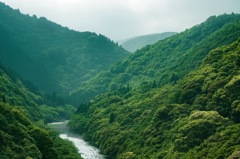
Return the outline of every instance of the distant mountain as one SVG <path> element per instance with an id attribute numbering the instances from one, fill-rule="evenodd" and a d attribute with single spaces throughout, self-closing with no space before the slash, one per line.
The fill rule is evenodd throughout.
<path id="1" fill-rule="evenodd" d="M 129 158 L 134 159 L 138 158 L 167 159 L 223 158 L 230 159 L 239 158 L 240 150 L 240 65 L 240 14 L 225 15 L 227 14 L 216 17 L 212 16 L 203 23 L 167 39 L 160 41 L 154 45 L 148 46 L 138 51 L 127 59 L 120 62 L 114 66 L 107 72 L 102 73 L 95 77 L 91 82 L 92 89 L 106 91 L 96 96 L 88 103 L 82 103 L 70 122 L 70 126 L 75 130 L 81 133 L 98 146 L 104 154 L 113 159 L 122 158 Z M 101 83 L 102 87 L 97 87 L 95 82 Z M 86 87 L 88 92 L 91 87 Z"/>
<path id="2" fill-rule="evenodd" d="M 24 78 L 28 80 L 45 92 L 56 92 L 59 94 L 66 94 L 73 89 L 79 86 L 82 82 L 87 80 L 95 75 L 100 71 L 108 69 L 110 65 L 128 56 L 128 52 L 106 37 L 102 35 L 97 35 L 96 33 L 86 32 L 77 32 L 61 26 L 50 21 L 43 17 L 39 18 L 35 16 L 31 17 L 20 13 L 19 10 L 14 10 L 2 3 L 0 3 L 0 63 L 7 67 L 11 68 L 21 75 Z"/>
<path id="3" fill-rule="evenodd" d="M 149 87 L 154 83 L 154 85 L 161 86 L 168 83 L 175 82 L 187 74 L 188 72 L 198 68 L 210 50 L 223 45 L 228 44 L 236 40 L 240 37 L 240 14 L 232 14 L 230 15 L 212 16 L 204 22 L 176 35 L 160 41 L 155 44 L 147 46 L 137 51 L 128 58 L 113 65 L 109 70 L 101 72 L 98 75 L 84 83 L 78 88 L 72 92 L 72 95 L 79 99 L 76 101 L 87 101 L 91 99 L 96 95 L 100 93 L 116 90 L 116 89 L 125 87 L 128 85 L 133 88 L 145 83 L 148 83 Z"/>
<path id="4" fill-rule="evenodd" d="M 159 33 L 146 35 L 140 36 L 135 37 L 124 40 L 118 41 L 119 43 L 122 47 L 130 52 L 134 52 L 138 49 L 140 49 L 147 45 L 153 44 L 160 40 L 162 40 L 166 38 L 174 35 L 178 33 L 174 32 L 165 32 L 163 33 Z"/>

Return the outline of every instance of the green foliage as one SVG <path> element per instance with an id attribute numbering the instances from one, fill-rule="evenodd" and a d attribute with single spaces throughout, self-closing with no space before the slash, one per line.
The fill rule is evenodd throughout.
<path id="1" fill-rule="evenodd" d="M 115 115 L 112 113 L 111 113 L 109 118 L 109 122 L 110 124 L 114 122 L 115 118 Z"/>
<path id="2" fill-rule="evenodd" d="M 37 145 L 35 140 L 33 138 L 29 132 L 30 128 L 33 124 L 29 121 L 29 119 L 25 117 L 24 112 L 21 111 L 15 107 L 7 105 L 7 104 L 0 102 L 1 111 L 0 115 L 0 119 L 1 125 L 0 124 L 1 142 L 1 150 L 0 154 L 1 158 L 25 158 L 29 157 L 36 158 L 42 158 L 43 154 Z"/>
<path id="3" fill-rule="evenodd" d="M 67 140 L 63 140 L 57 136 L 55 136 L 54 144 L 53 146 L 58 155 L 58 159 L 82 159 L 82 158 L 79 153 L 78 153 L 76 148 L 73 144 L 73 143 Z"/>
<path id="4" fill-rule="evenodd" d="M 108 38 L 102 35 L 98 35 L 95 33 L 73 31 L 52 22 L 43 17 L 37 18 L 36 16 L 30 17 L 31 16 L 21 14 L 18 10 L 14 10 L 0 2 L 0 61 L 4 66 L 12 68 L 24 78 L 30 81 L 39 87 L 39 89 L 51 94 L 53 91 L 66 95 L 73 89 L 95 75 L 99 72 L 106 69 L 115 62 L 126 57 L 129 53 Z"/>
<path id="5" fill-rule="evenodd" d="M 42 120 L 52 121 L 70 117 L 75 108 L 65 103 L 53 90 L 61 94 L 68 92 L 76 86 L 83 84 L 77 89 L 72 91 L 73 103 L 81 103 L 76 112 L 69 123 L 72 129 L 82 134 L 91 142 L 98 147 L 110 158 L 161 158 L 165 159 L 190 158 L 234 158 L 239 157 L 240 146 L 239 133 L 240 95 L 239 91 L 240 85 L 240 38 L 240 27 L 239 14 L 224 15 L 210 17 L 203 23 L 183 32 L 137 51 L 128 58 L 115 64 L 108 70 L 102 72 L 88 81 L 88 79 L 114 62 L 128 55 L 124 50 L 104 36 L 89 32 L 81 33 L 72 31 L 50 22 L 45 18 L 40 18 L 21 15 L 19 11 L 11 9 L 0 2 L 0 18 L 4 20 L 0 22 L 0 58 L 3 64 L 14 69 L 24 77 L 38 84 L 40 88 L 53 94 L 43 96 L 32 84 L 24 81 L 12 71 L 1 66 L 0 71 L 0 158 L 63 158 L 81 158 L 71 143 L 60 139 L 57 133 L 46 127 Z"/>
<path id="6" fill-rule="evenodd" d="M 202 23 L 166 39 L 160 41 L 153 45 L 149 45 L 137 51 L 128 58 L 121 61 L 115 64 L 108 70 L 99 74 L 79 87 L 71 93 L 73 97 L 77 98 L 82 102 L 86 102 L 92 99 L 96 95 L 104 92 L 111 91 L 124 85 L 129 84 L 133 89 L 145 82 L 151 82 L 155 80 L 158 87 L 162 86 L 169 83 L 175 83 L 191 71 L 199 67 L 206 56 L 211 50 L 223 45 L 229 44 L 237 40 L 240 36 L 240 14 L 233 14 L 229 15 L 225 14 L 217 17 L 213 16 Z M 193 93 L 198 90 L 188 90 L 187 94 L 181 94 L 187 96 Z M 228 69 L 232 67 L 231 62 L 221 69 Z M 218 58 L 211 58 L 212 61 Z"/>
<path id="7" fill-rule="evenodd" d="M 174 144 L 175 144 L 175 150 L 178 151 L 182 152 L 186 152 L 190 149 L 201 143 L 207 138 L 212 135 L 215 134 L 217 128 L 224 125 L 231 124 L 227 119 L 225 119 L 216 112 L 214 111 L 196 111 L 198 112 L 194 112 L 189 116 L 189 120 L 188 123 L 183 126 L 179 129 L 180 134 Z"/>
<path id="8" fill-rule="evenodd" d="M 84 134 L 86 138 L 97 145 L 103 152 L 111 158 L 161 158 L 166 159 L 189 158 L 231 158 L 238 157 L 240 148 L 239 131 L 239 105 L 240 101 L 239 90 L 239 82 L 240 68 L 239 61 L 240 39 L 231 44 L 222 46 L 209 52 L 198 69 L 189 73 L 179 80 L 160 87 L 152 87 L 152 82 L 144 82 L 137 87 L 130 89 L 126 94 L 113 91 L 96 96 L 90 103 L 86 112 L 76 113 L 70 122 L 70 126 L 80 133 Z M 132 95 L 126 98 L 127 93 Z M 85 128 L 80 130 L 80 126 Z"/>
<path id="9" fill-rule="evenodd" d="M 6 73 L 4 72 L 5 68 L 1 66 L 0 67 L 0 94 L 2 97 L 0 101 L 13 105 L 20 107 L 27 112 L 29 116 L 30 116 L 35 120 L 37 120 L 41 118 L 42 117 L 38 106 L 36 103 L 37 101 L 41 101 L 42 97 L 29 91 L 28 90 L 16 76 L 11 74 L 10 72 Z"/>
<path id="10" fill-rule="evenodd" d="M 0 104 L 0 158 L 7 159 L 21 159 L 26 158 L 47 159 L 51 158 L 52 159 L 74 159 L 81 158 L 76 149 L 72 144 L 59 138 L 57 133 L 52 133 L 50 129 L 46 128 L 45 123 L 39 124 L 35 122 L 44 118 L 47 122 L 63 119 L 69 118 L 73 114 L 76 109 L 72 105 L 58 106 L 50 106 L 44 105 L 40 106 L 35 103 L 40 103 L 44 102 L 48 103 L 50 102 L 39 94 L 35 94 L 31 92 L 24 86 L 22 81 L 18 78 L 19 76 L 3 67 L 4 66 L 0 66 L 0 96 L 1 94 Z"/>
<path id="11" fill-rule="evenodd" d="M 230 125 L 227 127 L 223 129 L 219 129 L 215 134 L 211 136 L 198 146 L 197 146 L 192 149 L 187 153 L 182 156 L 182 158 L 204 158 L 202 157 L 209 158 L 234 158 L 234 157 L 238 158 L 239 154 L 240 143 L 238 137 L 239 139 L 239 124 L 235 124 L 237 125 Z"/>
<path id="12" fill-rule="evenodd" d="M 76 108 L 75 107 L 71 105 L 57 106 L 52 106 L 42 105 L 39 107 L 41 112 L 43 116 L 43 120 L 44 118 L 45 122 L 50 123 L 50 122 L 59 121 L 63 120 L 70 119 L 72 115 L 73 115 L 76 110 Z"/>
<path id="13" fill-rule="evenodd" d="M 42 156 L 43 159 L 52 158 L 56 158 L 57 155 L 53 148 L 53 142 L 50 137 L 47 133 L 47 132 L 43 130 L 36 127 L 32 127 L 34 128 L 31 128 L 31 130 L 30 134 L 36 142 L 36 144 L 39 149 L 43 155 Z"/>
<path id="14" fill-rule="evenodd" d="M 14 106 L 11 106 L 5 103 L 0 102 L 0 110 L 1 108 L 0 117 L 0 143 L 1 141 L 0 150 L 0 158 L 6 159 L 9 158 L 19 159 L 26 158 L 47 159 L 51 158 L 52 159 L 68 159 L 72 158 L 76 159 L 81 158 L 76 149 L 70 142 L 63 140 L 58 136 L 59 134 L 47 128 L 43 125 L 40 125 L 36 123 L 31 122 L 30 119 L 25 116 L 25 112 L 22 111 L 18 108 Z"/>
<path id="15" fill-rule="evenodd" d="M 56 152 L 57 156 L 58 159 L 82 159 L 82 158 L 78 152 L 77 148 L 73 145 L 73 143 L 67 140 L 64 140 L 59 137 L 59 132 L 57 132 L 48 126 L 42 123 L 40 123 L 41 128 L 43 128 L 48 131 L 47 132 L 51 138 L 51 139 L 53 142 L 53 150 Z"/>

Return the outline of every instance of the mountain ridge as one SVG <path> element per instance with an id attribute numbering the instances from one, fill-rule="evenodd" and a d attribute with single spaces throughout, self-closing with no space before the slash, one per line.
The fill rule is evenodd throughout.
<path id="1" fill-rule="evenodd" d="M 45 123 L 71 118 L 69 124 L 72 130 L 83 135 L 90 142 L 101 149 L 101 152 L 109 158 L 114 159 L 160 158 L 164 159 L 195 158 L 225 158 L 232 159 L 239 158 L 240 150 L 240 22 L 240 14 L 226 14 L 210 17 L 204 22 L 182 32 L 151 45 L 146 46 L 130 55 L 126 50 L 103 35 L 97 35 L 96 33 L 71 31 L 41 17 L 23 15 L 0 2 L 0 64 L 0 121 L 0 158 L 29 159 L 27 158 L 48 159 L 81 158 L 71 142 L 60 139 L 59 134 L 48 127 Z M 66 94 L 71 91 L 71 99 L 67 98 L 66 103 L 72 102 L 79 107 L 67 104 L 55 93 Z M 41 88 L 37 90 L 31 82 Z"/>
<path id="2" fill-rule="evenodd" d="M 231 43 L 240 36 L 239 19 L 239 14 L 225 15 L 209 17 L 206 21 L 172 37 L 162 40 L 155 44 L 147 46 L 130 55 L 130 57 L 119 62 L 114 65 L 109 69 L 100 73 L 96 76 L 83 84 L 71 93 L 73 97 L 77 98 L 79 102 L 87 102 L 87 99 L 90 100 L 96 95 L 100 93 L 116 90 L 117 89 L 129 85 L 133 88 L 146 82 L 150 85 L 154 82 L 160 87 L 161 86 L 168 83 L 175 82 L 191 70 L 195 69 L 200 65 L 202 60 L 210 50 L 222 45 Z M 196 61 L 193 63 L 190 61 Z"/>
<path id="3" fill-rule="evenodd" d="M 220 46 L 209 51 L 199 68 L 190 72 L 176 82 L 167 84 L 161 87 L 152 87 L 148 88 L 148 85 L 142 85 L 134 89 L 120 89 L 98 95 L 91 101 L 87 107 L 79 107 L 77 112 L 70 121 L 70 125 L 72 129 L 87 136 L 88 139 L 94 143 L 106 154 L 113 158 L 161 158 L 165 159 L 190 158 L 227 158 L 232 159 L 239 156 L 240 145 L 238 129 L 240 129 L 239 110 L 240 97 L 239 95 L 240 55 L 240 38 L 233 43 Z"/>
<path id="4" fill-rule="evenodd" d="M 132 37 L 127 39 L 118 41 L 118 42 L 122 47 L 130 52 L 134 52 L 138 49 L 140 49 L 147 45 L 153 44 L 160 40 L 164 40 L 163 39 L 174 35 L 178 33 L 175 32 L 165 32 L 161 33 L 156 33 L 144 35 Z"/>
<path id="5" fill-rule="evenodd" d="M 13 69 L 26 79 L 37 85 L 40 89 L 49 93 L 56 92 L 60 94 L 69 94 L 67 93 L 100 71 L 106 69 L 115 62 L 128 56 L 130 54 L 108 38 L 103 35 L 97 35 L 96 33 L 86 32 L 79 32 L 68 29 L 50 21 L 43 17 L 38 18 L 35 16 L 31 17 L 20 13 L 19 10 L 14 10 L 0 2 L 0 18 L 2 19 L 0 22 L 0 31 L 1 35 L 0 39 L 1 43 L 0 48 L 1 51 L 0 56 L 0 62 L 7 67 L 11 67 Z"/>

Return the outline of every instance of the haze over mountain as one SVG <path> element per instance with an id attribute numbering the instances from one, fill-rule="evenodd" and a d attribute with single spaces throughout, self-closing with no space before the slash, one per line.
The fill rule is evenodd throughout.
<path id="1" fill-rule="evenodd" d="M 106 69 L 115 62 L 126 57 L 129 53 L 105 36 L 89 32 L 79 32 L 70 30 L 52 22 L 43 17 L 39 18 L 35 16 L 31 17 L 20 13 L 19 10 L 14 10 L 0 2 L 0 43 L 1 41 L 0 50 L 0 62 L 7 67 L 11 68 L 21 75 L 24 78 L 30 81 L 42 90 L 48 92 L 56 92 L 59 94 L 66 94 L 73 89 L 81 84 L 82 82 L 87 80 L 95 75 L 100 71 Z"/>
<path id="2" fill-rule="evenodd" d="M 224 14 L 210 17 L 200 24 L 179 33 L 137 50 L 133 55 L 105 36 L 92 32 L 82 32 L 74 31 L 50 21 L 43 17 L 24 15 L 18 10 L 14 10 L 0 2 L 0 124 L 0 159 L 82 159 L 73 143 L 60 138 L 58 133 L 51 128 L 45 123 L 68 120 L 71 131 L 78 133 L 94 146 L 98 147 L 106 158 L 113 159 L 158 159 L 189 159 L 202 158 L 235 159 L 240 157 L 240 31 L 240 14 Z M 216 1 L 184 1 L 176 3 L 198 6 L 204 4 L 208 7 Z M 151 6 L 160 9 L 151 3 L 147 8 L 143 5 L 149 2 L 131 1 L 133 9 L 144 10 Z M 122 4 L 122 1 L 107 1 L 109 4 L 97 1 L 100 6 L 111 7 L 111 4 Z M 154 17 L 151 24 L 164 24 L 161 18 L 156 21 Z M 59 1 L 48 1 L 49 5 L 53 3 L 57 6 Z M 168 1 L 156 1 L 157 5 Z M 18 4 L 26 1 L 13 1 Z M 109 27 L 113 28 L 112 23 L 108 23 Z M 231 0 L 222 4 L 228 5 Z M 67 1 L 71 4 L 78 1 Z M 113 20 L 120 21 L 115 16 Z M 115 9 L 113 13 L 120 13 Z M 168 18 L 165 13 L 163 18 Z M 123 27 L 124 22 L 118 27 Z M 98 18 L 104 18 L 98 14 Z M 79 17 L 79 21 L 85 21 Z M 58 94 L 64 95 L 64 99 Z M 136 28 L 135 24 L 130 27 Z M 89 16 L 87 20 L 92 20 Z M 178 12 L 174 10 L 174 14 Z"/>
<path id="3" fill-rule="evenodd" d="M 218 17 L 214 16 L 209 18 L 204 22 L 176 35 L 160 41 L 156 44 L 147 46 L 137 51 L 128 58 L 117 63 L 107 70 L 100 73 L 92 79 L 85 82 L 78 88 L 72 92 L 72 96 L 79 98 L 84 101 L 90 99 L 96 95 L 103 92 L 115 90 L 115 89 L 129 85 L 134 88 L 142 83 L 147 82 L 152 83 L 154 80 L 160 86 L 173 81 L 177 80 L 193 69 L 197 68 L 210 50 L 214 48 L 234 41 L 239 37 L 239 28 L 238 23 L 233 23 L 239 20 L 239 14 L 232 15 L 222 15 Z"/>
<path id="4" fill-rule="evenodd" d="M 134 52 L 138 49 L 140 49 L 145 46 L 151 44 L 153 44 L 160 40 L 162 40 L 168 37 L 172 36 L 176 34 L 175 32 L 167 32 L 163 33 L 159 33 L 146 35 L 140 36 L 129 38 L 125 40 L 121 40 L 117 42 L 125 49 L 130 52 Z"/>
<path id="5" fill-rule="evenodd" d="M 170 31 L 181 32 L 188 28 L 200 23 L 212 15 L 219 15 L 225 13 L 231 14 L 232 12 L 239 13 L 240 8 L 240 4 L 239 0 L 203 0 L 199 1 L 187 0 L 130 0 L 105 0 L 101 1 L 97 0 L 90 0 L 86 1 L 82 0 L 55 0 L 51 1 L 47 0 L 0 0 L 16 9 L 20 9 L 24 14 L 35 15 L 38 17 L 46 17 L 52 21 L 78 31 L 91 31 L 105 35 L 115 41 L 131 37 L 153 33 L 158 33 Z"/>
<path id="6" fill-rule="evenodd" d="M 70 122 L 72 129 L 84 135 L 89 140 L 97 145 L 110 158 L 130 159 L 143 158 L 181 159 L 192 158 L 225 158 L 230 159 L 239 158 L 240 146 L 240 115 L 240 70 L 240 14 L 235 14 L 227 15 L 222 15 L 209 17 L 206 21 L 183 32 L 137 51 L 128 58 L 114 65 L 108 70 L 98 75 L 83 87 L 77 91 L 75 95 L 87 97 L 91 95 L 90 92 L 98 94 L 88 103 L 82 103 L 73 117 Z"/>

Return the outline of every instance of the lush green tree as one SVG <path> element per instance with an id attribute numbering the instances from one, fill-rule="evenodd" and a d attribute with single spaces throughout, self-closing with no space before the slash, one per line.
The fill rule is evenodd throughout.
<path id="1" fill-rule="evenodd" d="M 51 118 L 51 121 L 69 118 L 73 114 L 76 109 L 72 105 L 56 106 L 46 106 L 48 105 L 40 106 L 36 103 L 44 102 L 49 103 L 41 94 L 37 94 L 30 92 L 28 88 L 26 88 L 21 80 L 18 75 L 11 71 L 0 65 L 0 90 L 1 92 L 0 109 L 0 158 L 6 159 L 9 158 L 19 159 L 32 158 L 40 159 L 44 158 L 61 159 L 67 159 L 72 158 L 76 159 L 81 158 L 76 149 L 71 143 L 65 141 L 60 138 L 58 133 L 52 133 L 50 129 L 42 122 L 39 124 L 38 120 L 43 120 L 48 121 L 48 117 L 54 114 L 53 118 Z M 65 150 L 63 154 L 63 150 Z"/>
<path id="2" fill-rule="evenodd" d="M 2 95 L 2 100 L 5 104 L 6 103 L 6 99 L 5 95 Z"/>
<path id="3" fill-rule="evenodd" d="M 151 82 L 144 82 L 140 85 L 130 90 L 127 94 L 132 94 L 126 98 L 125 95 L 115 91 L 101 94 L 95 97 L 91 102 L 86 113 L 76 113 L 69 123 L 76 131 L 85 135 L 87 139 L 99 146 L 103 153 L 107 155 L 111 158 L 161 158 L 165 159 L 190 158 L 232 158 L 237 155 L 240 148 L 239 135 L 239 104 L 240 98 L 238 89 L 239 85 L 239 74 L 240 67 L 238 63 L 240 46 L 240 38 L 238 40 L 228 45 L 224 45 L 209 52 L 199 68 L 194 71 L 189 72 L 187 75 L 175 82 L 171 82 L 161 87 L 151 88 Z M 79 130 L 82 126 L 84 129 Z"/>
<path id="4" fill-rule="evenodd" d="M 59 94 L 67 96 L 69 92 L 77 87 L 101 71 L 107 69 L 115 62 L 128 56 L 128 52 L 105 36 L 89 32 L 80 32 L 74 31 L 50 21 L 43 17 L 38 18 L 35 16 L 32 17 L 28 15 L 21 14 L 18 10 L 14 10 L 8 6 L 0 2 L 0 16 L 1 20 L 0 25 L 0 62 L 5 66 L 10 68 L 35 85 L 42 91 L 49 93 L 56 92 Z"/>
<path id="5" fill-rule="evenodd" d="M 198 68 L 207 55 L 211 50 L 223 45 L 229 44 L 237 40 L 240 36 L 239 14 L 223 14 L 223 15 L 211 17 L 204 22 L 166 39 L 160 41 L 155 44 L 146 46 L 132 54 L 127 58 L 113 65 L 106 71 L 102 72 L 82 85 L 71 93 L 71 95 L 79 99 L 79 101 L 84 102 L 91 100 L 96 95 L 104 92 L 111 91 L 125 85 L 130 84 L 132 88 L 136 88 L 144 82 L 151 82 L 155 80 L 158 87 L 162 86 L 169 83 L 175 83 L 191 71 Z M 225 65 L 225 69 L 232 67 L 231 63 Z M 193 90 L 187 90 L 190 95 Z"/>

